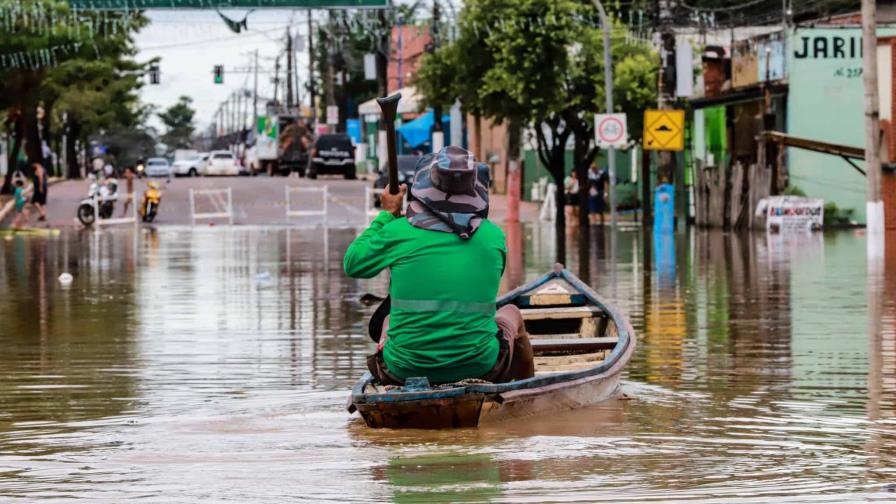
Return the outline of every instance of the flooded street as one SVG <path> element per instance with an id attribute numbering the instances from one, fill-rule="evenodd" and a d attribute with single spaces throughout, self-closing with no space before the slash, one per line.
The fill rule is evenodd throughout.
<path id="1" fill-rule="evenodd" d="M 363 294 L 386 295 L 387 277 L 355 281 L 342 274 L 342 254 L 358 231 L 243 227 L 169 227 L 156 230 L 126 228 L 95 233 L 66 230 L 59 237 L 15 236 L 0 242 L 0 500 L 81 499 L 117 502 L 139 497 L 148 502 L 418 501 L 433 502 L 478 501 L 510 502 L 581 501 L 833 502 L 896 499 L 896 253 L 879 264 L 866 264 L 864 234 L 849 230 L 795 237 L 699 232 L 666 237 L 643 236 L 639 230 L 595 231 L 585 240 L 569 236 L 569 268 L 629 314 L 640 341 L 623 383 L 624 397 L 590 409 L 461 431 L 373 431 L 344 410 L 350 386 L 365 370 L 365 356 L 374 348 L 366 336 L 366 321 L 376 306 L 362 302 Z M 509 253 L 502 292 L 548 271 L 555 257 L 553 227 L 506 228 Z M 75 276 L 70 288 L 61 286 L 56 277 L 65 270 Z"/>

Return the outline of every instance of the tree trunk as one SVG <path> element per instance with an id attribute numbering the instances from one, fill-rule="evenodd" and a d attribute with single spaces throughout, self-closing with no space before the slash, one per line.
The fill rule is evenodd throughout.
<path id="1" fill-rule="evenodd" d="M 7 167 L 7 172 L 5 175 L 3 184 L 0 190 L 0 194 L 7 194 L 12 193 L 12 176 L 19 168 L 18 161 L 18 157 L 22 144 L 22 119 L 20 114 L 13 123 L 12 131 L 13 135 L 12 145 L 9 151 Z"/>
<path id="2" fill-rule="evenodd" d="M 474 135 L 472 149 L 475 157 L 481 162 L 485 162 L 482 157 L 481 147 L 482 143 L 481 124 L 481 116 L 479 112 L 474 112 Z"/>
<path id="3" fill-rule="evenodd" d="M 578 206 L 579 208 L 579 227 L 584 228 L 589 227 L 588 202 L 589 193 L 588 188 L 588 167 L 586 158 L 589 145 L 587 139 L 582 139 L 578 133 L 575 137 L 573 160 L 574 158 L 574 168 L 579 184 Z"/>
<path id="4" fill-rule="evenodd" d="M 65 145 L 66 153 L 66 177 L 72 179 L 80 178 L 80 166 L 78 160 L 77 142 L 80 136 L 81 128 L 77 120 L 69 119 L 64 132 L 66 139 Z"/>
<path id="5" fill-rule="evenodd" d="M 566 202 L 564 182 L 564 161 L 562 155 L 560 157 L 554 156 L 550 157 L 551 165 L 547 167 L 552 176 L 557 187 L 555 194 L 555 222 L 556 244 L 556 253 L 555 262 L 563 264 L 566 264 L 566 233 L 565 210 Z"/>
<path id="6" fill-rule="evenodd" d="M 42 163 L 42 152 L 36 106 L 28 106 L 23 109 L 22 120 L 22 131 L 25 142 L 25 152 L 27 156 L 28 167 L 24 170 L 29 176 L 32 172 L 31 163 Z"/>

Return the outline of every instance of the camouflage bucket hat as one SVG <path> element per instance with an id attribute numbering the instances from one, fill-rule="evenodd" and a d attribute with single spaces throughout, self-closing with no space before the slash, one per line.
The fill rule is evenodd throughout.
<path id="1" fill-rule="evenodd" d="M 408 220 L 414 227 L 457 234 L 461 239 L 469 239 L 488 215 L 489 181 L 489 171 L 486 165 L 477 161 L 471 152 L 456 146 L 443 147 L 439 152 L 425 156 L 418 161 L 411 192 L 410 202 L 407 211 Z"/>

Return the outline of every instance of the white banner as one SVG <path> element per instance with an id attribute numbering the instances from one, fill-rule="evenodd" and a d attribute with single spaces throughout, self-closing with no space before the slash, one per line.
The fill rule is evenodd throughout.
<path id="1" fill-rule="evenodd" d="M 338 106 L 327 106 L 326 111 L 326 124 L 331 125 L 337 125 L 339 122 L 339 110 Z"/>
<path id="2" fill-rule="evenodd" d="M 364 55 L 364 76 L 365 80 L 376 80 L 376 55 L 373 53 L 369 53 Z"/>
<path id="3" fill-rule="evenodd" d="M 819 198 L 811 198 L 795 196 L 773 196 L 759 200 L 756 211 L 757 215 L 766 215 L 766 229 L 773 232 L 804 231 L 811 231 L 821 229 L 823 225 L 824 207 L 824 200 Z"/>

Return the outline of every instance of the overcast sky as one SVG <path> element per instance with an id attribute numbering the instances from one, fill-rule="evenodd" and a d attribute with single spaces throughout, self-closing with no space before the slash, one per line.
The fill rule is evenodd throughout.
<path id="1" fill-rule="evenodd" d="M 163 109 L 175 103 L 181 95 L 190 96 L 194 101 L 197 127 L 204 128 L 209 124 L 217 108 L 234 91 L 244 86 L 251 90 L 253 82 L 251 73 L 236 74 L 225 72 L 224 85 L 213 84 L 213 65 L 222 64 L 227 69 L 251 66 L 250 52 L 259 49 L 261 69 L 273 72 L 274 58 L 282 50 L 286 27 L 292 24 L 294 33 L 307 37 L 307 11 L 267 10 L 253 12 L 248 19 L 249 32 L 234 34 L 213 10 L 180 10 L 174 11 L 152 10 L 147 13 L 152 22 L 139 33 L 136 39 L 139 50 L 138 60 L 143 61 L 160 56 L 161 85 L 145 85 L 141 92 L 142 101 Z M 259 96 L 271 97 L 273 93 L 272 73 L 262 73 L 259 77 Z M 307 80 L 308 50 L 298 54 L 299 79 L 303 88 Z M 228 10 L 223 13 L 232 19 L 242 20 L 247 10 Z M 285 62 L 282 63 L 281 77 L 285 76 Z M 154 125 L 159 126 L 160 122 L 154 117 Z"/>

